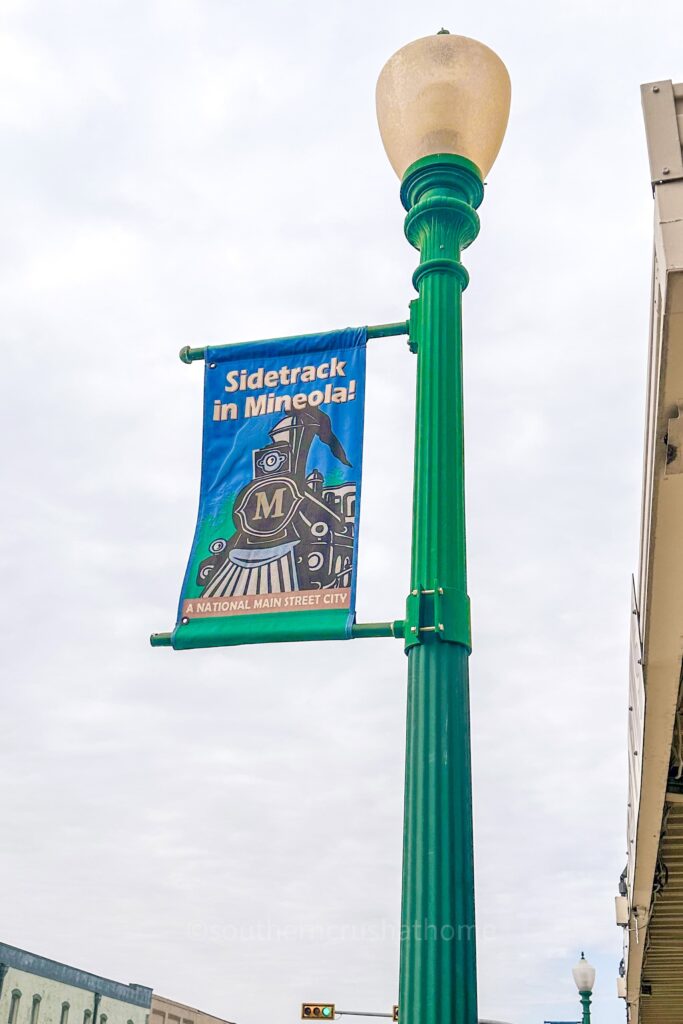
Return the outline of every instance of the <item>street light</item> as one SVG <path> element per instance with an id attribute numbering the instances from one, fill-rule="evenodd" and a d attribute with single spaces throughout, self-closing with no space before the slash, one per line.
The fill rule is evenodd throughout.
<path id="1" fill-rule="evenodd" d="M 596 970 L 586 961 L 583 951 L 580 960 L 572 971 L 574 980 L 578 989 L 582 1006 L 582 1024 L 590 1024 L 590 1011 L 591 995 L 595 980 Z"/>
<path id="2" fill-rule="evenodd" d="M 468 275 L 459 258 L 480 230 L 476 209 L 483 199 L 483 176 L 488 173 L 502 142 L 509 112 L 510 80 L 503 62 L 484 44 L 443 31 L 411 43 L 392 56 L 381 72 L 377 87 L 377 112 L 381 136 L 391 164 L 401 180 L 401 198 L 406 211 L 406 238 L 420 251 L 420 263 L 412 279 L 419 295 L 411 310 L 411 342 L 417 349 L 417 388 L 411 581 L 406 610 L 405 636 L 408 656 L 408 699 L 399 1003 L 402 1024 L 477 1024 L 477 1011 L 468 658 L 471 647 L 466 577 L 461 302 Z"/>

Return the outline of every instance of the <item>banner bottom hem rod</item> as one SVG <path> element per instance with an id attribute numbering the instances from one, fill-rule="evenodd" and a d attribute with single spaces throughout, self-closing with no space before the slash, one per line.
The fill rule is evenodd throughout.
<path id="1" fill-rule="evenodd" d="M 392 622 L 372 623 L 356 623 L 351 628 L 351 638 L 377 638 L 386 637 L 402 639 L 404 635 L 404 620 L 396 620 Z M 151 647 L 173 647 L 173 632 L 159 632 L 151 634 L 149 639 Z M 256 643 L 281 642 L 287 642 L 287 640 L 274 640 L 264 639 Z M 241 646 L 241 644 L 227 644 L 224 646 Z M 330 639 L 340 639 L 338 636 Z"/>

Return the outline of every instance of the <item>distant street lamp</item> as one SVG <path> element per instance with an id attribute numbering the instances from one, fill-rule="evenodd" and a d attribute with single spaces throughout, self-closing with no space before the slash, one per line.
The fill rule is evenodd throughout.
<path id="1" fill-rule="evenodd" d="M 578 989 L 582 1006 L 582 1024 L 590 1024 L 590 1010 L 591 996 L 595 980 L 596 970 L 586 961 L 583 951 L 580 960 L 573 970 L 573 977 Z"/>
<path id="2" fill-rule="evenodd" d="M 417 383 L 411 578 L 406 610 L 405 639 L 408 658 L 408 695 L 399 999 L 401 1024 L 477 1024 L 475 924 L 468 658 L 471 648 L 466 569 L 461 305 L 468 278 L 460 253 L 477 237 L 484 182 L 502 144 L 510 107 L 510 80 L 503 61 L 483 43 L 443 31 L 405 45 L 385 64 L 377 83 L 377 113 L 381 136 L 390 162 L 401 181 L 401 200 L 407 212 L 404 231 L 410 243 L 420 251 L 420 263 L 412 278 L 419 295 L 411 309 L 411 343 L 417 351 Z"/>

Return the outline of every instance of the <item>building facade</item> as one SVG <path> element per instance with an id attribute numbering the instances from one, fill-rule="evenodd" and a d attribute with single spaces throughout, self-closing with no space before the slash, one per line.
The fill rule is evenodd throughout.
<path id="1" fill-rule="evenodd" d="M 654 236 L 639 573 L 635 581 L 632 605 L 629 710 L 628 862 L 619 887 L 617 921 L 624 929 L 624 957 L 618 991 L 626 999 L 630 1024 L 679 1024 L 683 1019 L 683 338 L 683 86 L 660 80 L 641 86 L 654 206 Z"/>
<path id="2" fill-rule="evenodd" d="M 152 989 L 136 984 L 125 984 L 94 975 L 0 942 L 0 1021 L 9 1024 L 147 1024 L 152 1002 Z"/>
<path id="3" fill-rule="evenodd" d="M 152 989 L 138 984 L 125 984 L 98 976 L 0 942 L 0 1024 L 233 1024 L 220 1018 L 181 1003 L 154 994 Z"/>
<path id="4" fill-rule="evenodd" d="M 150 1024 L 232 1024 L 232 1023 L 189 1006 L 182 1004 L 161 996 L 153 995 L 150 1019 Z"/>

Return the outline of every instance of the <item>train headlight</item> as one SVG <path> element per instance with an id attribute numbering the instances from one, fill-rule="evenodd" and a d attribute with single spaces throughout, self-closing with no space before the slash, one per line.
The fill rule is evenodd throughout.
<path id="1" fill-rule="evenodd" d="M 282 452 L 275 450 L 264 452 L 256 459 L 256 467 L 265 473 L 274 473 L 280 470 L 283 465 L 287 460 L 285 455 Z"/>

